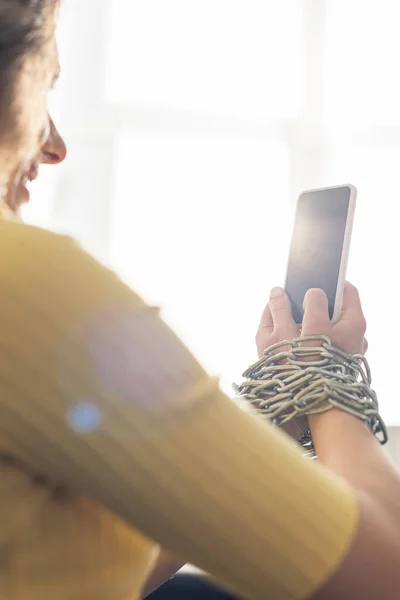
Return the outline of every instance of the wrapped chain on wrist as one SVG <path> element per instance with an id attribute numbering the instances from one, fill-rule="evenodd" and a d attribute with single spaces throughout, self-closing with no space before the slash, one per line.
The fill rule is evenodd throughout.
<path id="1" fill-rule="evenodd" d="M 267 349 L 262 357 L 243 374 L 245 381 L 240 385 L 234 387 L 238 400 L 251 404 L 262 417 L 281 427 L 297 418 L 320 413 L 336 408 L 346 412 L 363 421 L 382 444 L 387 442 L 387 429 L 380 415 L 376 393 L 371 389 L 371 376 L 368 363 L 364 356 L 349 354 L 332 345 L 331 340 L 325 336 L 309 336 L 279 343 Z M 306 431 L 300 438 L 299 442 L 309 456 L 315 457 L 310 430 Z"/>

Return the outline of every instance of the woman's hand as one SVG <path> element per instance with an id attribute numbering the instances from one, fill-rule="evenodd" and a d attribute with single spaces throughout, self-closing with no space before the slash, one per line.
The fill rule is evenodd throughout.
<path id="1" fill-rule="evenodd" d="M 288 297 L 282 288 L 277 287 L 272 289 L 270 296 L 270 300 L 263 312 L 256 337 L 257 350 L 260 358 L 265 350 L 276 343 L 287 340 L 291 340 L 300 336 L 300 329 L 294 322 L 291 311 L 291 306 Z M 302 417 L 291 421 L 282 427 L 285 432 L 297 442 L 308 428 L 308 422 L 306 417 Z"/>
<path id="2" fill-rule="evenodd" d="M 366 326 L 366 322 L 363 312 L 357 288 L 346 282 L 344 290 L 342 309 L 340 318 L 336 323 L 332 324 L 329 318 L 327 297 L 322 290 L 314 289 L 309 291 L 305 297 L 304 306 L 304 315 L 302 327 L 302 335 L 306 336 L 323 334 L 329 337 L 334 345 L 348 353 L 353 354 L 365 353 L 367 349 L 367 342 L 365 338 Z"/>
<path id="3" fill-rule="evenodd" d="M 360 299 L 357 289 L 349 283 L 345 283 L 342 311 L 340 318 L 336 323 L 332 324 L 329 319 L 328 302 L 326 295 L 322 290 L 316 289 L 309 290 L 304 301 L 304 315 L 301 332 L 301 336 L 324 335 L 329 337 L 334 345 L 351 354 L 365 353 L 367 349 L 367 343 L 365 339 L 366 323 L 362 310 Z M 271 293 L 269 303 L 263 313 L 258 331 L 256 336 L 256 340 L 259 357 L 268 348 L 276 343 L 293 339 L 300 336 L 300 329 L 294 322 L 288 297 L 282 288 L 274 288 Z"/>
<path id="4" fill-rule="evenodd" d="M 347 282 L 345 286 L 341 318 L 333 325 L 329 320 L 328 301 L 326 295 L 322 290 L 316 289 L 309 290 L 304 301 L 304 316 L 301 330 L 294 322 L 291 311 L 290 301 L 282 288 L 274 288 L 271 293 L 269 303 L 263 312 L 256 338 L 257 347 L 259 356 L 262 356 L 263 352 L 274 344 L 287 340 L 291 340 L 299 336 L 324 335 L 329 337 L 334 345 L 349 353 L 365 353 L 367 349 L 367 343 L 364 337 L 366 328 L 366 324 L 357 289 Z M 283 428 L 286 433 L 296 440 L 311 426 L 315 424 L 316 419 L 312 418 L 309 423 L 306 417 L 301 417 L 288 423 Z"/>
<path id="5" fill-rule="evenodd" d="M 256 342 L 258 354 L 261 357 L 266 349 L 279 342 L 295 339 L 300 336 L 300 329 L 294 322 L 292 315 L 290 302 L 283 288 L 276 287 L 271 290 L 269 302 L 263 312 L 258 330 L 256 336 Z"/>

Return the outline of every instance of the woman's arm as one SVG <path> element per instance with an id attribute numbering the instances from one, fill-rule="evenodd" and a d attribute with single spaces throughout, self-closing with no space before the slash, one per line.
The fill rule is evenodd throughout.
<path id="1" fill-rule="evenodd" d="M 333 410 L 308 417 L 319 462 L 350 483 L 356 493 L 360 508 L 359 529 L 352 548 L 336 573 L 316 595 L 316 599 L 335 599 L 347 594 L 358 596 L 363 588 L 362 598 L 378 597 L 392 598 L 398 585 L 398 570 L 400 566 L 399 534 L 400 530 L 400 479 L 398 470 L 385 454 L 376 439 L 361 421 L 339 410 Z M 364 336 L 366 326 L 357 289 L 346 283 L 341 321 L 333 325 L 329 320 L 327 298 L 320 290 L 312 290 L 305 298 L 305 314 L 302 327 L 303 335 L 318 335 L 322 331 L 332 339 L 335 344 L 350 353 L 362 353 L 367 346 Z M 259 355 L 274 342 L 299 336 L 300 332 L 292 320 L 290 304 L 282 289 L 282 294 L 273 296 L 263 314 L 257 336 Z"/>
<path id="2" fill-rule="evenodd" d="M 400 519 L 400 480 L 398 470 L 394 464 L 387 456 L 382 448 L 363 423 L 347 414 L 337 410 L 333 410 L 324 414 L 312 416 L 309 420 L 314 443 L 319 460 L 331 470 L 347 480 L 356 488 L 373 497 L 382 504 L 385 509 Z"/>
<path id="3" fill-rule="evenodd" d="M 400 479 L 398 470 L 388 458 L 375 438 L 362 422 L 339 410 L 332 410 L 322 414 L 309 416 L 309 422 L 313 439 L 319 460 L 332 471 L 345 479 L 361 493 L 366 494 L 380 504 L 387 514 L 400 521 Z M 342 320 L 335 324 L 328 323 L 327 298 L 320 294 L 314 294 L 310 300 L 305 300 L 308 311 L 304 318 L 303 329 L 308 335 L 314 335 L 322 326 L 338 346 L 344 350 L 353 354 L 362 353 L 365 346 L 364 334 L 366 326 L 357 289 L 347 283 L 344 296 Z M 360 322 L 358 327 L 351 326 L 352 323 Z"/>
<path id="4" fill-rule="evenodd" d="M 380 597 L 385 598 L 395 598 L 399 586 L 400 552 L 400 483 L 399 472 L 385 454 L 382 448 L 362 422 L 342 412 L 336 410 L 309 418 L 314 443 L 319 461 L 325 465 L 333 472 L 347 480 L 356 491 L 361 510 L 360 523 L 354 545 L 341 567 L 323 590 L 315 596 L 316 600 L 334 599 L 341 596 L 344 590 L 350 596 L 368 598 Z"/>
<path id="5" fill-rule="evenodd" d="M 0 363 L 0 441 L 6 449 L 21 457 L 33 470 L 96 500 L 161 544 L 218 578 L 230 589 L 245 598 L 291 600 L 310 597 L 337 570 L 339 581 L 348 581 L 339 569 L 345 555 L 354 566 L 352 595 L 343 590 L 342 599 L 353 598 L 355 589 L 364 600 L 375 599 L 379 585 L 364 586 L 364 558 L 372 559 L 375 572 L 382 567 L 393 584 L 400 578 L 400 570 L 393 567 L 382 548 L 393 551 L 393 532 L 381 527 L 382 514 L 372 499 L 325 470 L 306 461 L 282 433 L 244 412 L 225 396 L 153 310 L 149 308 L 112 274 L 66 239 L 35 229 L 6 223 L 1 225 L 0 246 L 0 345 L 2 356 Z M 320 598 L 330 598 L 330 582 Z M 360 550 L 359 540 L 367 542 Z"/>

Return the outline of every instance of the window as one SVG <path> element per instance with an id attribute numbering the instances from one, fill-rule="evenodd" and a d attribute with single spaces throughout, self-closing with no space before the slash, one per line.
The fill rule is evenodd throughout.
<path id="1" fill-rule="evenodd" d="M 50 169 L 36 195 L 46 192 L 53 201 L 37 200 L 30 209 L 30 219 L 75 233 L 91 250 L 110 261 L 134 287 L 150 301 L 164 306 L 164 315 L 211 372 L 219 374 L 226 390 L 255 357 L 254 333 L 270 287 L 282 282 L 288 249 L 293 203 L 301 189 L 350 182 L 359 188 L 359 200 L 348 275 L 360 287 L 369 324 L 370 360 L 383 414 L 391 426 L 400 424 L 400 408 L 390 388 L 391 370 L 384 352 L 395 346 L 398 330 L 395 294 L 399 248 L 396 206 L 400 197 L 400 89 L 396 78 L 400 43 L 397 31 L 400 7 L 394 0 L 278 0 L 86 0 L 66 0 L 61 25 L 63 76 L 53 101 L 70 146 L 70 159 L 50 177 Z"/>
<path id="2" fill-rule="evenodd" d="M 325 123 L 329 126 L 361 127 L 376 126 L 400 126 L 400 87 L 398 83 L 398 58 L 400 54 L 400 39 L 398 35 L 398 24 L 400 16 L 400 7 L 396 1 L 389 0 L 366 2 L 362 0 L 327 0 L 326 28 L 325 111 Z"/>
<path id="3" fill-rule="evenodd" d="M 301 17 L 301 2 L 297 0 L 239 0 L 197 0 L 190 2 L 186 0 L 116 0 L 111 11 L 110 46 L 105 84 L 107 99 L 112 102 L 123 102 L 137 105 L 196 112 L 211 115 L 214 121 L 227 116 L 260 121 L 298 116 L 302 107 L 303 67 Z"/>
<path id="4" fill-rule="evenodd" d="M 233 381 L 255 357 L 254 336 L 262 306 L 267 297 L 269 287 L 281 279 L 285 266 L 287 244 L 281 240 L 287 234 L 289 162 L 288 149 L 282 142 L 213 134 L 163 133 L 138 132 L 121 135 L 118 140 L 115 165 L 116 169 L 112 232 L 112 260 L 135 288 L 141 290 L 148 300 L 162 306 L 165 317 L 195 352 L 209 370 L 222 376 L 225 385 L 229 391 Z"/>
<path id="5" fill-rule="evenodd" d="M 140 107 L 150 111 L 152 122 L 147 130 L 124 132 L 117 136 L 115 158 L 116 186 L 113 196 L 112 259 L 133 285 L 151 301 L 162 305 L 164 315 L 210 371 L 219 375 L 228 391 L 255 356 L 254 337 L 260 313 L 271 285 L 281 280 L 285 265 L 287 246 L 284 240 L 290 228 L 289 213 L 290 148 L 287 142 L 285 125 L 302 114 L 304 77 L 301 3 L 297 0 L 232 2 L 228 0 L 203 0 L 199 2 L 152 0 L 143 1 L 119 0 L 111 14 L 109 55 L 105 91 L 107 101 L 122 106 Z"/>

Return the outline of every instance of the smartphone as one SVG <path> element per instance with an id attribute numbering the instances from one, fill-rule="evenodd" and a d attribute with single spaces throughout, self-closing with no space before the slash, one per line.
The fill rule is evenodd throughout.
<path id="1" fill-rule="evenodd" d="M 333 323 L 338 320 L 341 314 L 343 294 L 356 202 L 357 190 L 353 185 L 347 184 L 340 186 L 310 190 L 301 194 L 297 202 L 293 232 L 287 268 L 285 289 L 291 303 L 293 318 L 297 324 L 301 324 L 303 317 L 303 301 L 308 290 L 312 288 L 322 288 L 328 297 L 330 319 Z"/>

